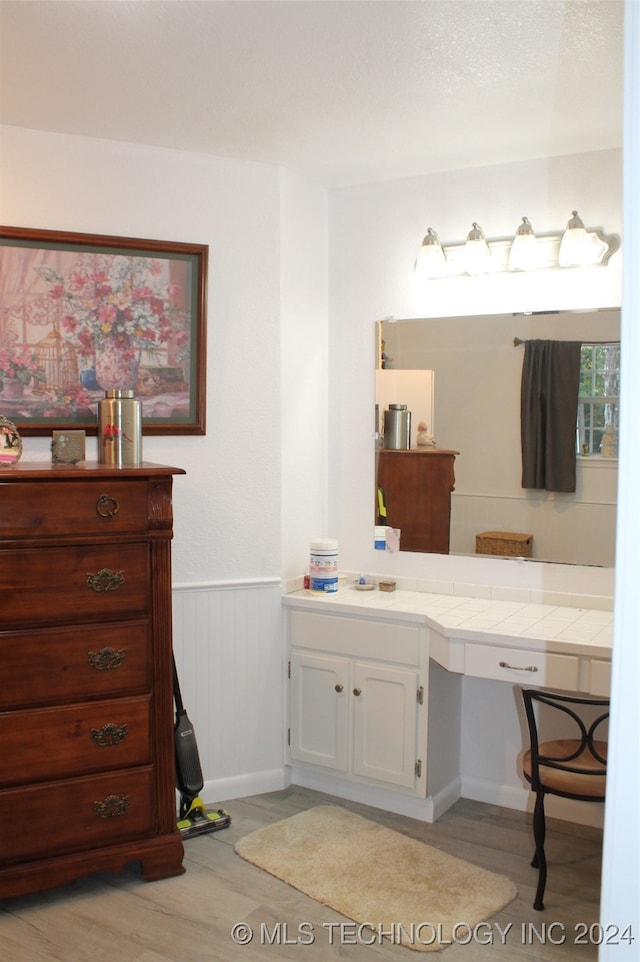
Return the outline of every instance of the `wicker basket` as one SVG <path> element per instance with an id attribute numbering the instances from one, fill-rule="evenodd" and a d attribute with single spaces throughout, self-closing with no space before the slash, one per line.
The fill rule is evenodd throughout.
<path id="1" fill-rule="evenodd" d="M 476 535 L 476 553 L 499 556 L 531 558 L 532 554 L 532 548 L 533 534 L 493 531 L 487 531 Z"/>

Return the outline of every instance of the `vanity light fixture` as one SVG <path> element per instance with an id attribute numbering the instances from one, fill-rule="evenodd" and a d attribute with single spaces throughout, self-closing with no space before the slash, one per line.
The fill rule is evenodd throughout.
<path id="1" fill-rule="evenodd" d="M 596 232 L 588 232 L 576 210 L 574 210 L 563 235 L 560 245 L 558 260 L 560 267 L 577 267 L 590 266 L 595 263 L 599 263 L 610 256 L 609 246 L 606 240 Z"/>
<path id="2" fill-rule="evenodd" d="M 558 260 L 560 267 L 579 266 L 584 264 L 587 251 L 588 239 L 585 227 L 576 210 L 574 210 L 563 235 L 560 245 Z"/>
<path id="3" fill-rule="evenodd" d="M 443 277 L 447 272 L 447 264 L 444 252 L 437 233 L 429 226 L 416 260 L 415 269 L 420 275 L 427 279 Z"/>
<path id="4" fill-rule="evenodd" d="M 478 223 L 474 222 L 465 242 L 452 245 L 442 245 L 433 227 L 428 229 L 415 262 L 416 274 L 425 279 L 504 272 L 527 272 L 563 268 L 606 266 L 612 254 L 620 248 L 620 239 L 615 235 L 606 235 L 599 231 L 586 229 L 577 211 L 573 211 L 564 233 L 558 232 L 536 235 L 528 218 L 523 217 L 514 237 L 488 240 Z"/>
<path id="5" fill-rule="evenodd" d="M 529 219 L 524 215 L 522 221 L 517 230 L 511 245 L 509 257 L 509 271 L 524 271 L 537 269 L 540 259 L 537 239 Z"/>
<path id="6" fill-rule="evenodd" d="M 477 222 L 473 222 L 471 231 L 469 233 L 465 244 L 464 255 L 465 272 L 472 275 L 479 275 L 487 273 L 491 268 L 491 252 L 485 236 L 484 232 Z"/>

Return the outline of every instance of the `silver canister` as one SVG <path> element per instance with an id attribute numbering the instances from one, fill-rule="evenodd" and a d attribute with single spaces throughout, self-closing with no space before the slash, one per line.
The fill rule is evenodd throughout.
<path id="1" fill-rule="evenodd" d="M 389 408 L 384 413 L 384 449 L 398 450 L 407 449 L 410 447 L 410 434 L 411 414 L 408 410 L 406 404 L 389 404 Z"/>
<path id="2" fill-rule="evenodd" d="M 98 459 L 100 463 L 116 466 L 137 465 L 141 463 L 142 445 L 142 419 L 141 402 L 135 398 L 133 390 L 107 390 L 104 398 L 98 404 Z"/>

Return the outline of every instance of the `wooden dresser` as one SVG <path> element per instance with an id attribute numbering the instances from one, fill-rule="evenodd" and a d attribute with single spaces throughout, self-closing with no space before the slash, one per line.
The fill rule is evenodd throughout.
<path id="1" fill-rule="evenodd" d="M 148 464 L 133 468 L 116 468 L 90 463 L 76 466 L 24 463 L 0 470 L 0 819 L 0 898 L 46 889 L 97 871 L 121 871 L 129 861 L 140 862 L 144 879 L 153 880 L 183 873 L 183 845 L 177 830 L 173 733 L 171 577 L 172 499 L 173 475 L 185 473 L 180 469 Z"/>
<path id="2" fill-rule="evenodd" d="M 405 551 L 449 553 L 451 497 L 455 482 L 454 469 L 455 456 L 460 452 L 429 447 L 406 450 L 379 449 L 376 453 L 377 466 L 376 475 L 377 488 L 382 489 L 386 506 L 388 526 L 401 529 L 400 549 Z"/>

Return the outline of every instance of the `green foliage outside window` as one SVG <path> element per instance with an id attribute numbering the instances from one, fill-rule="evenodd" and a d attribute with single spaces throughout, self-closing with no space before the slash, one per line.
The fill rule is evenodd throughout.
<path id="1" fill-rule="evenodd" d="M 583 456 L 598 455 L 602 457 L 617 457 L 618 448 L 620 370 L 620 343 L 605 343 L 603 344 L 583 344 L 581 350 L 581 369 L 579 395 L 577 434 L 577 452 Z"/>

